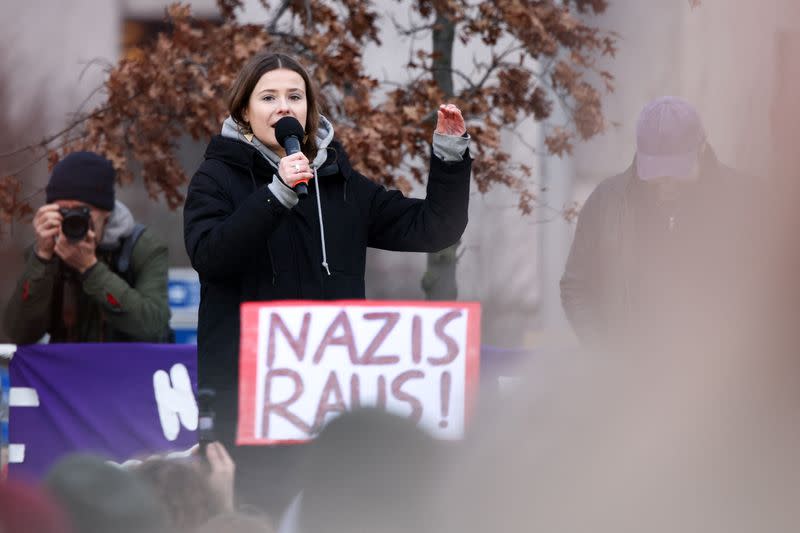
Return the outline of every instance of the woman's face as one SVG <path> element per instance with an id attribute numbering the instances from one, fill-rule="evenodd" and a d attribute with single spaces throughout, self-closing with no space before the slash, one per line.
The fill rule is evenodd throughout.
<path id="1" fill-rule="evenodd" d="M 275 133 L 275 124 L 283 117 L 294 116 L 305 129 L 307 112 L 306 87 L 303 79 L 300 74 L 288 69 L 277 69 L 265 73 L 259 80 L 250 96 L 247 107 L 244 112 L 244 117 L 250 125 L 253 133 L 261 142 L 281 157 L 285 157 L 285 152 L 276 140 Z"/>

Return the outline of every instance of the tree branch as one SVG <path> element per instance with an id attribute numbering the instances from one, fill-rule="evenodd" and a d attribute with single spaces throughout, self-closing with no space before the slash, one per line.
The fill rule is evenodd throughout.
<path id="1" fill-rule="evenodd" d="M 534 146 L 530 145 L 524 138 L 517 128 L 518 128 L 519 124 L 517 124 L 514 128 L 508 129 L 517 139 L 520 142 L 528 149 L 535 154 L 538 153 L 538 149 Z"/>
<path id="2" fill-rule="evenodd" d="M 283 0 L 281 4 L 278 8 L 276 13 L 273 17 L 271 21 L 267 25 L 267 30 L 271 35 L 275 33 L 279 21 L 288 8 L 291 0 Z"/>
<path id="3" fill-rule="evenodd" d="M 81 118 L 76 120 L 66 127 L 58 132 L 48 137 L 43 138 L 40 142 L 23 147 L 10 152 L 0 154 L 0 159 L 1 159 L 17 155 L 26 151 L 45 147 L 55 140 L 71 131 L 83 123 L 100 114 L 109 110 L 108 106 L 95 110 L 95 111 Z"/>
<path id="4" fill-rule="evenodd" d="M 439 25 L 435 22 L 424 25 L 419 26 L 405 27 L 396 22 L 392 16 L 393 24 L 394 22 L 395 26 L 396 31 L 402 36 L 407 37 L 415 36 L 420 33 L 429 31 L 434 29 Z"/>
<path id="5" fill-rule="evenodd" d="M 105 84 L 101 84 L 93 89 L 86 98 L 82 101 L 78 107 L 76 112 L 70 114 L 73 120 L 78 117 L 82 115 L 84 111 L 83 110 L 84 106 L 88 103 L 90 99 L 94 97 L 97 93 L 101 91 L 105 88 Z"/>
<path id="6" fill-rule="evenodd" d="M 469 89 L 474 92 L 476 92 L 481 88 L 474 84 L 471 78 L 460 70 L 455 68 L 449 67 L 435 67 L 430 69 L 432 72 L 439 71 L 444 71 L 457 76 L 465 81 L 469 85 Z"/>
<path id="7" fill-rule="evenodd" d="M 492 62 L 488 65 L 476 61 L 473 55 L 473 65 L 479 70 L 485 67 L 486 71 L 482 77 L 477 83 L 473 84 L 469 91 L 467 92 L 467 96 L 477 93 L 488 81 L 493 73 L 501 67 L 506 66 L 511 66 L 511 64 L 505 62 L 504 59 L 513 52 L 524 49 L 524 46 L 512 46 L 502 52 L 498 55 L 492 54 Z"/>
<path id="8" fill-rule="evenodd" d="M 305 0 L 304 3 L 306 14 L 306 28 L 310 29 L 312 26 L 313 20 L 312 7 L 310 1 L 311 0 Z"/>

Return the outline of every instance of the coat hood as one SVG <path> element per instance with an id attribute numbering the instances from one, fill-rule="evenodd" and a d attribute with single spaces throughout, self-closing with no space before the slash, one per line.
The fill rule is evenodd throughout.
<path id="1" fill-rule="evenodd" d="M 114 209 L 112 211 L 104 229 L 102 239 L 98 246 L 101 249 L 113 250 L 119 247 L 121 241 L 132 233 L 134 229 L 135 223 L 134 219 L 129 209 L 121 201 L 115 201 Z"/>
<path id="2" fill-rule="evenodd" d="M 250 135 L 246 136 L 233 118 L 229 116 L 224 120 L 221 132 L 221 137 L 244 143 L 255 148 L 274 168 L 277 168 L 280 158 L 276 153 L 262 143 L 257 137 Z M 327 158 L 327 149 L 334 138 L 334 130 L 332 125 L 325 116 L 320 115 L 317 136 L 317 140 L 318 152 L 311 166 L 317 169 L 321 167 L 325 162 Z"/>

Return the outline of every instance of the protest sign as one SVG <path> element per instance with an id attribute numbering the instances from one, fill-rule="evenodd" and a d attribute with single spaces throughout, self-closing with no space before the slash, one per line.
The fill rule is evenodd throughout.
<path id="1" fill-rule="evenodd" d="M 366 301 L 310 302 L 248 302 L 241 307 L 241 327 L 238 444 L 281 444 L 306 441 L 328 421 L 339 413 L 359 407 L 376 406 L 412 419 L 439 438 L 456 439 L 462 436 L 478 384 L 480 340 L 480 306 L 476 303 L 452 302 L 388 302 Z"/>

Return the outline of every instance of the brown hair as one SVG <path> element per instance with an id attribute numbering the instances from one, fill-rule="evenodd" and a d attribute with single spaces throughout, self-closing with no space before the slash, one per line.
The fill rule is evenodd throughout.
<path id="1" fill-rule="evenodd" d="M 207 476 L 200 469 L 200 465 L 183 461 L 160 458 L 156 459 L 148 459 L 130 470 L 151 488 L 153 494 L 162 505 L 174 529 L 179 532 L 187 532 L 191 531 L 215 516 L 225 511 L 225 507 L 219 496 L 212 487 Z"/>
<path id="2" fill-rule="evenodd" d="M 263 52 L 252 57 L 239 73 L 229 93 L 228 108 L 231 116 L 238 125 L 250 131 L 250 126 L 244 117 L 252 93 L 261 77 L 267 72 L 280 69 L 286 69 L 296 72 L 303 78 L 306 88 L 307 116 L 304 128 L 306 134 L 302 144 L 302 151 L 311 161 L 316 156 L 318 149 L 316 140 L 319 122 L 319 111 L 317 93 L 307 72 L 299 62 L 287 55 L 280 53 Z"/>

